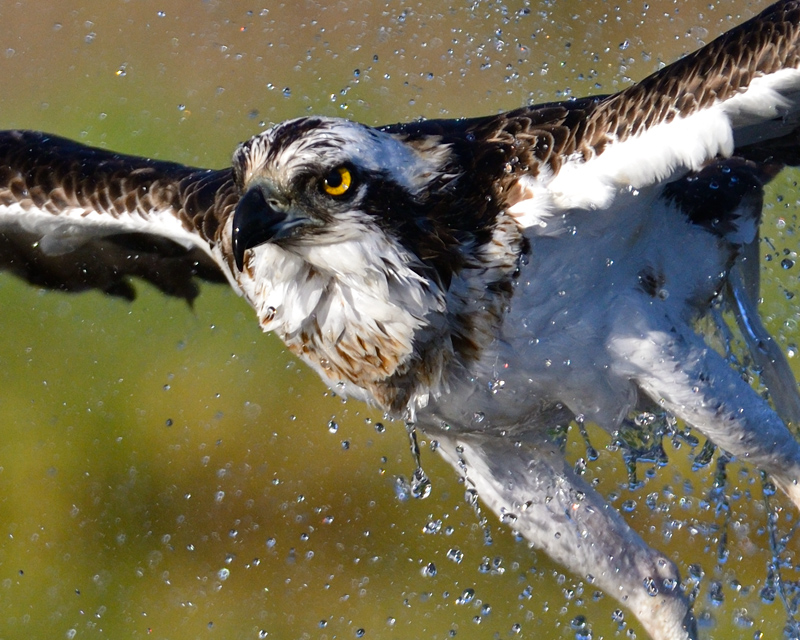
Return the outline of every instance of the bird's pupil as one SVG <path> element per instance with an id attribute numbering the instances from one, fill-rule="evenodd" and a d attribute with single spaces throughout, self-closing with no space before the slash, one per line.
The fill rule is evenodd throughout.
<path id="1" fill-rule="evenodd" d="M 343 178 L 341 174 L 338 170 L 333 170 L 335 171 L 331 171 L 326 179 L 326 184 L 333 188 L 337 188 L 342 184 Z"/>

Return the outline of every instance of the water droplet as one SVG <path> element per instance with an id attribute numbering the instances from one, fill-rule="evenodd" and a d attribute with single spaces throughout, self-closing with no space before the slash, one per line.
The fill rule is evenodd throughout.
<path id="1" fill-rule="evenodd" d="M 508 512 L 501 514 L 501 522 L 510 526 L 513 526 L 516 521 L 518 520 L 518 515 Z"/>
<path id="2" fill-rule="evenodd" d="M 586 617 L 582 615 L 578 615 L 572 619 L 571 623 L 571 627 L 576 630 L 586 629 Z"/>
<path id="3" fill-rule="evenodd" d="M 421 499 L 425 499 L 430 495 L 432 487 L 429 479 L 421 467 L 417 467 L 413 474 L 411 484 L 411 493 L 414 498 Z"/>
<path id="4" fill-rule="evenodd" d="M 754 619 L 748 615 L 747 609 L 739 609 L 734 612 L 733 620 L 736 625 L 742 628 L 750 628 L 754 626 Z"/>
<path id="5" fill-rule="evenodd" d="M 722 590 L 722 583 L 716 580 L 711 582 L 709 586 L 709 590 L 708 597 L 712 605 L 717 606 L 721 606 L 724 602 L 724 594 Z"/>
<path id="6" fill-rule="evenodd" d="M 442 527 L 442 519 L 430 521 L 423 528 L 423 532 L 427 534 L 434 534 L 439 533 Z"/>
<path id="7" fill-rule="evenodd" d="M 651 578 L 646 578 L 643 580 L 643 584 L 648 595 L 654 597 L 658 595 L 658 589 L 655 581 Z"/>
<path id="8" fill-rule="evenodd" d="M 457 548 L 450 548 L 447 553 L 447 558 L 453 561 L 458 564 L 462 562 L 464 555 L 463 551 Z"/>
<path id="9" fill-rule="evenodd" d="M 688 575 L 691 581 L 698 582 L 704 577 L 704 571 L 699 564 L 694 563 L 689 565 L 688 570 Z"/>

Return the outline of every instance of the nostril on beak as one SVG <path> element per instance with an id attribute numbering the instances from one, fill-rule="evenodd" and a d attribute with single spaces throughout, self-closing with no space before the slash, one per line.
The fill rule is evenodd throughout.
<path id="1" fill-rule="evenodd" d="M 243 271 L 245 252 L 249 249 L 269 241 L 279 232 L 281 225 L 286 219 L 286 213 L 280 211 L 278 202 L 274 199 L 267 200 L 259 187 L 251 187 L 242 197 L 236 207 L 233 218 L 233 229 L 232 238 L 234 259 L 238 270 Z"/>

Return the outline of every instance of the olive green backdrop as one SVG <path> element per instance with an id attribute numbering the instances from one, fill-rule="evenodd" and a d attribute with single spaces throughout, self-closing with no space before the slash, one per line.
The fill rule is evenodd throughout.
<path id="1" fill-rule="evenodd" d="M 272 336 L 261 335 L 250 308 L 228 288 L 205 285 L 193 309 L 140 284 L 133 305 L 93 293 L 73 295 L 38 290 L 0 274 L 0 639 L 25 638 L 568 638 L 644 636 L 610 597 L 598 594 L 583 576 L 568 575 L 489 516 L 490 544 L 453 471 L 423 447 L 423 464 L 434 485 L 429 499 L 402 501 L 395 493 L 396 478 L 414 471 L 403 427 L 357 403 L 336 398 Z M 766 5 L 760 2 L 473 2 L 224 2 L 220 0 L 0 2 L 0 126 L 41 129 L 111 149 L 210 167 L 225 166 L 236 144 L 276 121 L 309 113 L 345 116 L 373 124 L 423 117 L 457 117 L 496 112 L 529 103 L 618 90 L 709 40 Z M 629 491 L 621 454 L 604 450 L 609 438 L 593 429 L 590 436 L 602 454 L 586 471 L 640 533 L 678 562 L 683 575 L 700 574 L 697 609 L 710 637 L 779 638 L 787 617 L 782 603 L 762 598 L 770 555 L 760 474 L 736 464 L 729 466 L 730 513 L 710 501 L 714 469 L 691 472 L 691 450 L 667 444 L 670 466 L 639 465 L 643 488 Z M 771 257 L 762 309 L 786 349 L 798 341 L 797 276 L 794 253 L 798 173 L 787 173 L 776 184 L 768 204 L 763 254 Z M 778 496 L 770 500 L 783 534 L 798 518 L 786 501 Z M 568 452 L 573 461 L 586 454 L 579 435 L 571 432 Z M 798 541 L 792 538 L 783 557 L 797 564 Z M 727 532 L 729 557 L 718 559 L 718 541 Z"/>

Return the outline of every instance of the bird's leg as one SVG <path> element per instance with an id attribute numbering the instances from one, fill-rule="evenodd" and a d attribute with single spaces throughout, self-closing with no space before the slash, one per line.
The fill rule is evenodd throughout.
<path id="1" fill-rule="evenodd" d="M 688 601 L 682 591 L 678 569 L 666 556 L 648 546 L 642 538 L 628 526 L 618 512 L 572 470 L 557 447 L 548 441 L 520 441 L 482 434 L 447 434 L 439 438 L 439 451 L 460 472 L 486 505 L 505 522 L 553 559 L 602 589 L 632 611 L 654 640 L 689 640 L 697 637 L 696 624 Z"/>
<path id="2" fill-rule="evenodd" d="M 649 330 L 615 339 L 608 347 L 614 355 L 616 372 L 632 378 L 647 395 L 662 406 L 697 429 L 726 451 L 770 474 L 775 482 L 800 509 L 800 445 L 778 415 L 729 365 L 720 355 L 710 348 L 690 328 L 673 323 L 665 330 Z"/>

